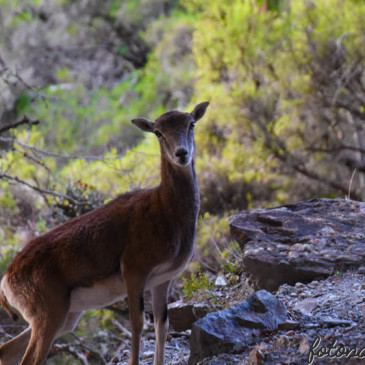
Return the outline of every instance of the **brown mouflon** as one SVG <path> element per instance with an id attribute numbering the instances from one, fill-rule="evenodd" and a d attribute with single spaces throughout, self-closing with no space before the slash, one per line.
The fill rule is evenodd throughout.
<path id="1" fill-rule="evenodd" d="M 152 290 L 154 320 L 156 339 L 154 365 L 164 365 L 164 353 L 168 327 L 167 312 L 167 296 L 171 279 L 184 269 L 193 255 L 199 206 L 199 194 L 194 164 L 195 145 L 194 140 L 194 125 L 204 115 L 209 103 L 204 102 L 197 105 L 191 113 L 172 111 L 165 113 L 154 122 L 144 118 L 136 118 L 131 122 L 144 131 L 154 133 L 159 140 L 161 155 L 161 183 L 156 188 L 132 191 L 119 196 L 107 204 L 77 218 L 73 219 L 28 243 L 14 258 L 1 282 L 0 299 L 3 307 L 15 319 L 16 314 L 12 307 L 18 310 L 29 324 L 29 328 L 16 337 L 0 346 L 0 360 L 3 365 L 17 364 L 26 365 L 43 364 L 55 339 L 64 333 L 71 331 L 75 328 L 81 315 L 84 310 L 103 307 L 119 301 L 123 297 L 128 296 L 132 335 L 132 341 L 129 365 L 137 365 L 139 361 L 139 349 L 144 316 L 143 294 L 146 289 Z"/>

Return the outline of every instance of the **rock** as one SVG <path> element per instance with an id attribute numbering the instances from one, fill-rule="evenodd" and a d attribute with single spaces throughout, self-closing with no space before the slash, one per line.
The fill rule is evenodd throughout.
<path id="1" fill-rule="evenodd" d="M 232 216 L 229 220 L 231 234 L 238 242 L 243 251 L 243 262 L 245 269 L 260 288 L 272 291 L 276 290 L 281 284 L 286 283 L 293 285 L 297 282 L 306 283 L 318 277 L 327 277 L 341 268 L 343 270 L 349 268 L 363 266 L 365 261 L 365 252 L 363 248 L 365 243 L 365 203 L 348 200 L 336 199 L 314 199 L 296 204 L 273 208 L 244 211 Z"/>
<path id="2" fill-rule="evenodd" d="M 304 355 L 308 353 L 310 348 L 309 342 L 307 337 L 303 337 L 303 338 L 300 343 L 299 346 L 299 352 Z"/>
<path id="3" fill-rule="evenodd" d="M 249 354 L 248 363 L 250 365 L 264 365 L 264 360 L 263 362 L 264 356 L 264 355 L 262 351 L 259 347 L 260 346 L 256 346 Z"/>
<path id="4" fill-rule="evenodd" d="M 353 323 L 351 321 L 347 320 L 343 320 L 336 318 L 330 317 L 326 317 L 328 318 L 324 318 L 321 320 L 321 324 L 326 325 L 327 327 L 346 326 L 351 326 Z"/>
<path id="5" fill-rule="evenodd" d="M 290 340 L 288 336 L 284 335 L 277 339 L 277 340 L 275 344 L 276 349 L 283 348 L 288 348 L 290 343 Z"/>
<path id="6" fill-rule="evenodd" d="M 224 276 L 225 275 L 218 275 L 215 281 L 215 285 L 218 286 L 226 286 L 227 284 L 227 282 Z"/>
<path id="7" fill-rule="evenodd" d="M 178 301 L 168 305 L 168 311 L 169 321 L 174 330 L 178 332 L 187 330 L 192 328 L 192 324 L 197 320 L 205 316 L 210 310 L 208 306 L 202 303 L 185 303 Z"/>
<path id="8" fill-rule="evenodd" d="M 361 266 L 360 268 L 359 266 L 358 273 L 361 274 L 365 274 L 365 266 Z"/>
<path id="9" fill-rule="evenodd" d="M 143 352 L 142 355 L 142 359 L 153 358 L 154 356 L 154 351 L 145 351 L 147 352 Z"/>
<path id="10" fill-rule="evenodd" d="M 296 303 L 294 307 L 294 309 L 299 311 L 305 314 L 311 314 L 311 313 L 316 307 L 318 303 L 318 300 L 315 298 L 308 298 Z"/>
<path id="11" fill-rule="evenodd" d="M 224 352 L 233 352 L 240 351 L 253 343 L 260 330 L 266 329 L 271 330 L 277 329 L 279 324 L 287 320 L 287 311 L 285 305 L 273 295 L 265 290 L 260 290 L 246 300 L 230 308 L 208 314 L 203 318 L 193 324 L 190 340 L 191 355 L 189 360 L 189 364 L 194 364 L 205 357 L 210 356 Z"/>
<path id="12" fill-rule="evenodd" d="M 278 328 L 280 330 L 286 330 L 286 331 L 290 330 L 294 330 L 300 328 L 300 323 L 296 321 L 290 320 L 286 320 L 286 321 L 279 323 Z"/>

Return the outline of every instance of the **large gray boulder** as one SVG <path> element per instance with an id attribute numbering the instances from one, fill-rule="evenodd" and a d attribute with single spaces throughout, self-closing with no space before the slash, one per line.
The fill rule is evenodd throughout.
<path id="1" fill-rule="evenodd" d="M 238 352 L 253 344 L 258 335 L 261 330 L 274 330 L 278 328 L 280 323 L 287 321 L 287 310 L 283 302 L 279 300 L 273 295 L 265 290 L 262 290 L 257 292 L 245 301 L 230 308 L 208 314 L 203 318 L 197 321 L 193 324 L 192 331 L 190 338 L 190 346 L 191 352 L 189 364 L 193 365 L 203 358 L 224 352 Z"/>
<path id="2" fill-rule="evenodd" d="M 238 213 L 229 219 L 231 234 L 238 242 L 243 252 L 243 261 L 245 269 L 260 288 L 275 291 L 283 282 L 293 285 L 297 282 L 306 283 L 318 277 L 327 277 L 339 269 L 356 268 L 365 264 L 365 203 L 340 199 L 314 199 L 296 204 L 264 209 L 255 209 Z"/>

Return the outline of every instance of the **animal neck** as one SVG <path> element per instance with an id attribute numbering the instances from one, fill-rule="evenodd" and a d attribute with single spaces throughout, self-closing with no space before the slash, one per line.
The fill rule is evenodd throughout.
<path id="1" fill-rule="evenodd" d="M 199 193 L 195 169 L 195 163 L 194 158 L 188 166 L 184 167 L 180 167 L 173 164 L 162 155 L 161 164 L 161 183 L 159 188 L 163 203 L 174 208 L 177 212 L 181 210 L 189 210 L 194 209 L 198 214 L 199 206 Z"/>

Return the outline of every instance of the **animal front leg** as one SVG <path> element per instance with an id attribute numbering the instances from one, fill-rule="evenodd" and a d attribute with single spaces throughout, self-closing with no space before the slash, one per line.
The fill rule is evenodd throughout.
<path id="1" fill-rule="evenodd" d="M 131 326 L 132 328 L 132 337 L 131 350 L 128 365 L 139 365 L 139 358 L 140 344 L 143 327 L 144 319 L 144 301 L 143 296 L 145 279 L 138 274 L 128 273 L 124 273 L 124 278 L 127 286 L 128 302 Z"/>
<path id="2" fill-rule="evenodd" d="M 168 327 L 167 300 L 168 292 L 170 284 L 170 280 L 153 288 L 152 291 L 154 322 L 156 342 L 155 349 L 154 365 L 164 365 L 165 346 L 167 337 Z"/>

